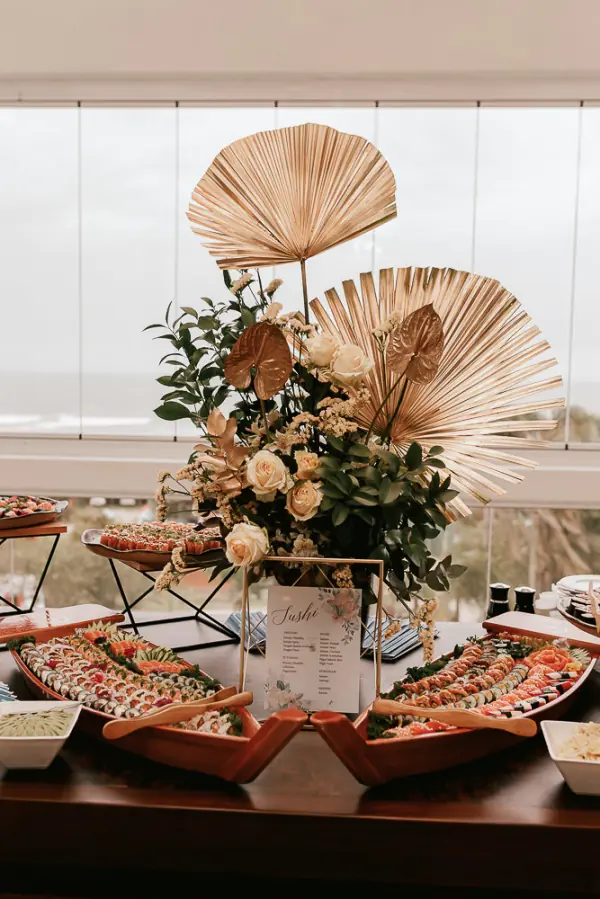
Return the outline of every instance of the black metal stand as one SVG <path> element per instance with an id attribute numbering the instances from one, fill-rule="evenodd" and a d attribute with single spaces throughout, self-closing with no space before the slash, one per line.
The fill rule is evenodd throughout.
<path id="1" fill-rule="evenodd" d="M 139 628 L 170 624 L 188 621 L 194 621 L 201 624 L 222 635 L 221 639 L 203 642 L 184 646 L 172 647 L 175 652 L 190 651 L 235 643 L 239 642 L 239 638 L 234 631 L 205 611 L 207 605 L 234 573 L 233 569 L 227 573 L 199 607 L 170 588 L 165 591 L 190 608 L 194 609 L 194 614 L 156 619 L 144 621 L 136 620 L 133 614 L 133 610 L 154 588 L 156 580 L 152 572 L 134 568 L 152 584 L 131 602 L 128 598 L 118 573 L 114 560 L 109 558 L 110 566 L 124 606 L 124 612 L 129 620 L 129 625 L 135 633 L 139 635 Z"/>
<path id="2" fill-rule="evenodd" d="M 46 536 L 54 536 L 54 540 L 37 585 L 30 605 L 28 609 L 24 609 L 20 608 L 10 600 L 0 595 L 0 601 L 11 607 L 11 611 L 0 610 L 0 617 L 7 617 L 15 615 L 24 615 L 29 614 L 34 611 L 42 587 L 54 554 L 58 544 L 61 534 L 59 533 L 55 535 L 49 534 L 42 534 L 36 535 L 41 537 Z M 16 535 L 9 537 L 0 537 L 0 547 L 9 539 L 18 539 Z M 24 535 L 25 538 L 31 535 Z"/>

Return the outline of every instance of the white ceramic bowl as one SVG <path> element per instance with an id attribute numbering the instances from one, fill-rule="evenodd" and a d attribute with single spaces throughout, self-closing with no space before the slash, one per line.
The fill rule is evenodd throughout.
<path id="1" fill-rule="evenodd" d="M 71 711 L 72 719 L 67 731 L 64 735 L 56 737 L 0 737 L 0 765 L 10 769 L 26 768 L 35 769 L 45 769 L 51 764 L 72 732 L 81 711 L 81 704 L 50 701 L 12 701 L 8 702 L 0 702 L 0 715 L 12 713 L 37 712 L 58 708 Z"/>
<path id="2" fill-rule="evenodd" d="M 547 720 L 540 723 L 550 756 L 557 766 L 567 784 L 574 793 L 585 795 L 600 795 L 600 761 L 591 761 L 560 758 L 558 754 L 563 746 L 574 732 L 580 727 L 582 722 L 571 722 L 559 720 Z"/>

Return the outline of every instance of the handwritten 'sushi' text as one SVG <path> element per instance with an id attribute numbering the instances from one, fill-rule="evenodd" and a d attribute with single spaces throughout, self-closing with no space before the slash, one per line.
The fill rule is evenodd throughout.
<path id="1" fill-rule="evenodd" d="M 305 609 L 296 609 L 293 604 L 289 604 L 286 608 L 273 610 L 271 617 L 271 622 L 278 626 L 288 622 L 296 623 L 309 621 L 313 619 L 319 614 L 319 610 L 310 601 L 308 605 Z"/>

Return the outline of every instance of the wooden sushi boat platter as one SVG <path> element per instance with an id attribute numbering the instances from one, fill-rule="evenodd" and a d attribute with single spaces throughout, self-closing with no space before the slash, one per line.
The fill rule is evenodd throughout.
<path id="1" fill-rule="evenodd" d="M 470 642 L 435 661 L 425 670 L 409 669 L 409 675 L 402 681 L 395 683 L 388 696 L 423 708 L 423 717 L 386 717 L 378 713 L 382 707 L 377 701 L 352 723 L 346 716 L 324 710 L 312 716 L 311 722 L 342 762 L 361 783 L 373 786 L 398 778 L 441 770 L 471 761 L 514 745 L 525 737 L 494 727 L 468 728 L 445 725 L 427 718 L 428 708 L 477 708 L 482 717 L 487 714 L 495 721 L 502 717 L 528 719 L 534 722 L 562 717 L 593 670 L 600 652 L 600 639 L 585 636 L 567 622 L 543 619 L 524 613 L 508 613 L 483 624 L 491 632 L 484 638 Z"/>
<path id="2" fill-rule="evenodd" d="M 282 749 L 307 720 L 307 714 L 297 709 L 282 710 L 260 725 L 244 705 L 252 701 L 251 693 L 239 697 L 244 704 L 235 703 L 235 687 L 226 689 L 199 669 L 167 649 L 156 646 L 143 638 L 118 629 L 114 623 L 97 622 L 87 627 L 69 624 L 53 629 L 50 636 L 41 631 L 10 643 L 12 654 L 30 689 L 39 698 L 83 702 L 78 726 L 100 739 L 116 739 L 114 745 L 157 762 L 218 777 L 243 784 L 254 779 Z M 153 717 L 187 703 L 198 703 L 197 716 L 170 724 L 155 725 Z M 122 736 L 109 726 L 120 721 L 133 725 Z"/>
<path id="3" fill-rule="evenodd" d="M 310 722 L 353 775 L 364 785 L 378 785 L 397 778 L 450 768 L 509 747 L 535 733 L 538 721 L 561 717 L 591 673 L 600 654 L 600 638 L 584 634 L 568 622 L 520 613 L 508 613 L 483 624 L 491 632 L 483 638 L 471 638 L 428 666 L 413 669 L 352 723 L 345 715 L 325 710 L 312 715 Z M 82 702 L 79 726 L 100 739 L 114 740 L 118 747 L 161 763 L 245 783 L 255 778 L 307 722 L 308 715 L 296 708 L 281 710 L 261 724 L 247 710 L 252 694 L 235 694 L 235 687 L 225 688 L 198 668 L 171 651 L 121 629 L 111 620 L 90 623 L 72 622 L 27 634 L 10 644 L 13 656 L 33 693 L 41 698 Z"/>

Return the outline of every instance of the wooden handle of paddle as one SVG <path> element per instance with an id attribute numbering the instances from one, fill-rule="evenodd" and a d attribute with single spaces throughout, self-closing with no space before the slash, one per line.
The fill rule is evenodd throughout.
<path id="1" fill-rule="evenodd" d="M 373 703 L 372 709 L 375 714 L 384 715 L 406 715 L 434 720 L 453 726 L 477 729 L 499 729 L 523 737 L 531 737 L 537 733 L 537 725 L 534 720 L 527 718 L 492 718 L 470 710 L 437 708 L 433 710 L 391 700 L 379 699 Z"/>
<path id="2" fill-rule="evenodd" d="M 188 703 L 173 703 L 150 713 L 133 719 L 118 719 L 107 723 L 103 729 L 103 736 L 107 739 L 112 740 L 119 739 L 141 729 L 149 727 L 172 725 L 188 720 L 203 712 L 221 708 L 232 708 L 250 705 L 253 701 L 253 694 L 248 691 L 240 693 L 235 693 L 235 687 L 230 687 L 218 692 L 214 696 Z"/>

